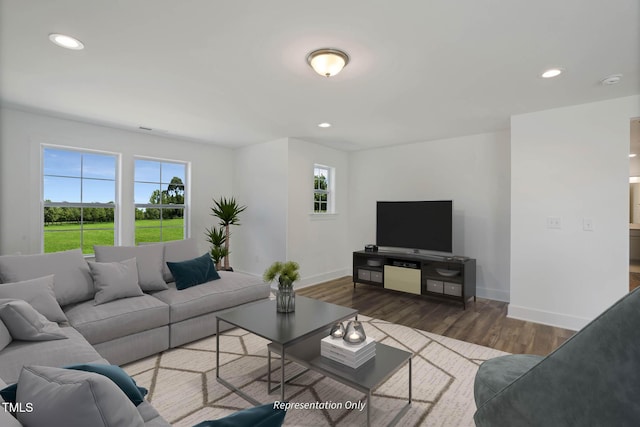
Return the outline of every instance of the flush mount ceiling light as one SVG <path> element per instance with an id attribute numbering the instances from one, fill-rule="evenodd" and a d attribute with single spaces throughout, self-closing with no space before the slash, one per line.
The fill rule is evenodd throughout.
<path id="1" fill-rule="evenodd" d="M 349 62 L 349 56 L 341 50 L 329 48 L 322 48 L 324 49 L 319 49 L 312 52 L 307 56 L 307 61 L 312 68 L 320 75 L 328 77 L 334 76 L 340 72 Z"/>
<path id="2" fill-rule="evenodd" d="M 59 46 L 65 48 L 73 50 L 80 50 L 84 49 L 84 44 L 79 40 L 67 35 L 54 33 L 49 35 L 50 41 Z"/>
<path id="3" fill-rule="evenodd" d="M 331 127 L 331 124 L 326 122 L 325 122 L 318 124 L 318 127 L 323 128 L 327 128 Z"/>
<path id="4" fill-rule="evenodd" d="M 542 78 L 551 78 L 556 77 L 562 74 L 563 70 L 559 68 L 550 68 L 552 69 L 545 70 L 541 75 Z"/>
<path id="5" fill-rule="evenodd" d="M 638 155 L 633 153 L 628 155 L 630 156 L 628 157 L 633 158 L 637 156 Z"/>

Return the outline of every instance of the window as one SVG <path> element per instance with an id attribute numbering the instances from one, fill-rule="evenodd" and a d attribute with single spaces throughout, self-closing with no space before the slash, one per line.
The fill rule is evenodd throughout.
<path id="1" fill-rule="evenodd" d="M 116 198 L 116 182 L 118 158 L 116 154 L 111 154 L 50 147 L 43 147 L 42 153 L 43 223 L 43 247 L 45 253 L 81 248 L 84 254 L 93 254 L 93 245 L 113 245 L 115 240 Z"/>
<path id="2" fill-rule="evenodd" d="M 314 165 L 314 196 L 313 213 L 333 213 L 332 197 L 333 197 L 332 191 L 333 181 L 333 168 L 320 165 Z"/>
<path id="3" fill-rule="evenodd" d="M 142 159 L 135 159 L 134 189 L 135 209 L 135 243 L 150 242 L 158 242 L 184 239 L 185 235 L 186 185 L 187 165 L 182 163 Z"/>

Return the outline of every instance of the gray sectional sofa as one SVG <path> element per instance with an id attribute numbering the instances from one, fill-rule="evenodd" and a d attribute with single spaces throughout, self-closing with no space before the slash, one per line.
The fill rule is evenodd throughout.
<path id="1" fill-rule="evenodd" d="M 134 289 L 125 283 L 115 284 L 123 288 L 101 288 L 96 278 L 95 266 L 86 261 L 79 250 L 45 254 L 0 256 L 0 299 L 12 298 L 29 301 L 37 311 L 46 292 L 39 292 L 37 299 L 27 291 L 18 293 L 17 287 L 5 284 L 26 281 L 30 287 L 34 279 L 52 275 L 53 294 L 64 315 L 53 313 L 54 318 L 67 338 L 48 341 L 28 341 L 14 340 L 0 350 L 0 383 L 12 384 L 18 380 L 23 366 L 36 365 L 56 367 L 79 363 L 107 363 L 120 365 L 214 334 L 216 312 L 269 297 L 270 289 L 260 278 L 236 272 L 219 271 L 220 279 L 178 290 L 166 263 L 190 260 L 201 255 L 194 239 L 132 247 L 95 247 L 95 260 L 100 266 L 117 265 L 126 260 L 135 259 L 139 289 L 132 296 L 113 299 L 97 305 L 96 292 L 121 292 L 124 288 Z M 138 409 L 147 426 L 164 426 L 168 425 L 148 403 L 144 402 Z M 0 425 L 4 425 L 2 418 L 4 411 L 0 411 Z"/>

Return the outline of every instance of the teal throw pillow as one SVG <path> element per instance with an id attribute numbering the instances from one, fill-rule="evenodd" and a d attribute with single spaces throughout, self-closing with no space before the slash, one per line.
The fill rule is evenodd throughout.
<path id="1" fill-rule="evenodd" d="M 63 368 L 96 373 L 102 375 L 112 380 L 127 396 L 136 407 L 144 401 L 144 397 L 149 391 L 143 387 L 138 387 L 136 383 L 123 369 L 116 365 L 112 365 L 91 363 L 81 364 L 66 366 Z"/>
<path id="2" fill-rule="evenodd" d="M 284 421 L 286 413 L 286 409 L 281 409 L 280 407 L 274 408 L 274 404 L 266 404 L 259 406 L 246 409 L 232 414 L 218 420 L 206 421 L 199 423 L 192 427 L 280 427 Z M 283 406 L 287 402 L 281 402 Z"/>
<path id="3" fill-rule="evenodd" d="M 220 279 L 220 277 L 209 254 L 205 254 L 201 256 L 193 259 L 180 262 L 168 262 L 166 263 L 175 280 L 177 289 L 181 290 L 204 283 L 214 280 Z"/>
<path id="4" fill-rule="evenodd" d="M 1 390 L 0 391 L 0 395 L 5 402 L 14 403 L 16 402 L 17 384 L 13 384 L 8 386 L 7 386 Z"/>
<path id="5" fill-rule="evenodd" d="M 137 386 L 134 380 L 119 366 L 102 364 L 89 363 L 87 364 L 69 365 L 62 368 L 95 373 L 99 374 L 108 378 L 118 386 L 127 396 L 136 407 L 144 401 L 144 396 L 149 392 L 146 388 Z M 6 402 L 15 403 L 18 384 L 11 384 L 0 391 L 0 395 Z"/>

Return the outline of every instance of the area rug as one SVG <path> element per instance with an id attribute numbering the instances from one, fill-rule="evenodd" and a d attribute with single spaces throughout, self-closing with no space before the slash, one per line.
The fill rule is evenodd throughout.
<path id="1" fill-rule="evenodd" d="M 473 426 L 473 415 L 476 409 L 473 398 L 473 380 L 478 367 L 483 361 L 506 353 L 415 329 L 359 315 L 368 335 L 385 344 L 413 352 L 412 405 L 398 424 L 404 426 Z M 141 385 L 149 389 L 148 399 L 165 419 L 177 427 L 190 427 L 203 420 L 216 419 L 252 405 L 217 382 L 215 378 L 216 340 L 214 336 L 123 366 L 125 370 Z M 286 386 L 286 398 L 289 402 L 308 402 L 322 409 L 290 409 L 284 423 L 289 426 L 366 426 L 366 410 L 358 410 L 357 403 L 367 403 L 363 394 L 328 378 L 312 372 L 307 372 Z M 272 402 L 279 399 L 279 393 L 268 395 L 267 390 L 267 341 L 243 330 L 234 329 L 221 334 L 221 376 L 260 402 Z M 372 426 L 386 426 L 408 399 L 408 369 L 405 365 L 373 393 L 371 412 Z M 290 362 L 284 367 L 288 376 L 302 370 L 299 366 Z M 272 380 L 279 381 L 279 370 L 272 372 Z M 279 366 L 279 359 L 272 366 Z M 347 409 L 350 404 L 357 407 Z"/>

